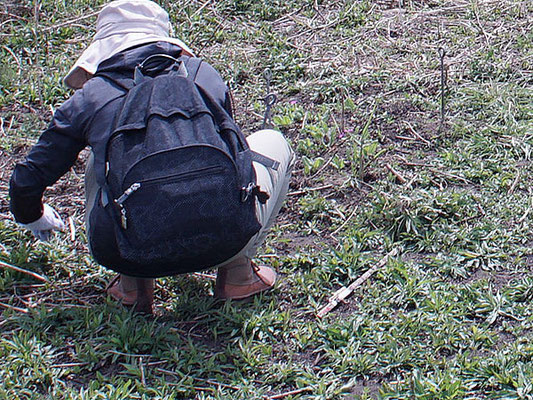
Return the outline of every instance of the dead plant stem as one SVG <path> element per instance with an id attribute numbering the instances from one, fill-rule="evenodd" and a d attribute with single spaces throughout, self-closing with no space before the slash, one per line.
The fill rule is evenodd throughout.
<path id="1" fill-rule="evenodd" d="M 93 17 L 98 15 L 100 12 L 100 8 L 99 10 L 89 14 L 70 20 L 42 29 L 42 30 L 46 32 L 49 31 L 66 26 L 68 26 L 79 22 Z"/>
<path id="2" fill-rule="evenodd" d="M 276 395 L 269 397 L 270 400 L 275 400 L 280 399 L 291 396 L 299 394 L 306 392 L 312 391 L 312 388 L 308 387 L 303 388 L 290 391 Z"/>
<path id="3" fill-rule="evenodd" d="M 298 196 L 303 195 L 309 192 L 319 191 L 327 189 L 333 188 L 333 186 L 332 184 L 329 184 L 325 185 L 313 188 L 308 188 L 298 191 L 291 192 L 286 195 L 288 196 Z"/>
<path id="4" fill-rule="evenodd" d="M 26 314 L 30 311 L 27 309 L 25 309 L 14 306 L 1 302 L 0 303 L 0 307 L 4 307 L 4 308 L 13 310 L 14 311 L 21 312 Z"/>
<path id="5" fill-rule="evenodd" d="M 34 272 L 23 269 L 7 263 L 2 261 L 0 261 L 0 267 L 13 270 L 33 277 L 41 281 L 48 283 L 50 283 L 50 281 L 46 278 Z"/>
<path id="6" fill-rule="evenodd" d="M 363 284 L 367 280 L 379 269 L 385 266 L 390 258 L 398 254 L 398 248 L 394 248 L 377 263 L 371 268 L 365 272 L 362 276 L 352 283 L 347 287 L 343 287 L 336 291 L 331 297 L 327 305 L 320 309 L 317 315 L 318 318 L 322 318 L 328 313 L 332 310 L 341 302 L 354 292 L 353 291 Z"/>

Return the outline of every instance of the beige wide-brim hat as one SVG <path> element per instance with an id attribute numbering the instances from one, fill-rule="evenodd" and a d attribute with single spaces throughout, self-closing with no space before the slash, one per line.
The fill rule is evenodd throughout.
<path id="1" fill-rule="evenodd" d="M 64 83 L 69 87 L 75 89 L 81 88 L 84 84 L 96 71 L 100 63 L 118 53 L 131 47 L 159 41 L 163 41 L 175 44 L 182 48 L 185 53 L 193 57 L 193 52 L 179 39 L 170 37 L 171 27 L 168 13 L 157 4 L 149 0 L 117 0 L 109 3 L 102 9 L 97 19 L 96 32 L 92 42 L 79 58 L 64 79 Z"/>

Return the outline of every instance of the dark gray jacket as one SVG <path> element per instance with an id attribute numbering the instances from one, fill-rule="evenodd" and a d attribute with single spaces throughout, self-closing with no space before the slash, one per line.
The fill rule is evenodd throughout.
<path id="1" fill-rule="evenodd" d="M 176 57 L 180 55 L 181 50 L 178 46 L 165 42 L 158 42 L 130 49 L 120 53 L 101 63 L 94 77 L 90 80 L 57 110 L 47 130 L 44 131 L 36 145 L 32 148 L 25 161 L 17 165 L 11 178 L 10 185 L 11 211 L 19 223 L 30 223 L 42 217 L 42 196 L 45 189 L 53 184 L 72 167 L 78 156 L 79 152 L 87 146 L 91 147 L 95 157 L 95 169 L 103 168 L 105 145 L 111 133 L 123 97 L 131 86 L 135 66 L 151 55 L 161 53 Z M 219 74 L 206 63 L 202 63 L 196 78 L 196 83 L 231 113 L 228 89 Z M 113 80 L 99 76 L 100 73 Z"/>

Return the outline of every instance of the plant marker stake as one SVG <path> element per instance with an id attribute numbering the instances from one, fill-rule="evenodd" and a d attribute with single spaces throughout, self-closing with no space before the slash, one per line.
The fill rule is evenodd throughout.
<path id="1" fill-rule="evenodd" d="M 271 119 L 272 115 L 271 109 L 277 101 L 277 96 L 273 93 L 270 92 L 271 86 L 272 73 L 270 69 L 266 68 L 263 73 L 263 78 L 265 79 L 266 91 L 266 95 L 264 99 L 265 107 L 264 119 L 262 124 L 261 129 L 272 128 L 272 123 Z"/>
<path id="2" fill-rule="evenodd" d="M 344 135 L 345 133 L 345 96 L 345 92 L 343 88 L 342 87 L 340 91 L 341 101 L 341 135 Z"/>
<path id="3" fill-rule="evenodd" d="M 379 269 L 385 266 L 389 258 L 395 256 L 398 252 L 398 248 L 394 248 L 374 266 L 368 270 L 360 277 L 352 283 L 347 287 L 343 287 L 336 291 L 330 299 L 327 305 L 320 309 L 316 316 L 319 318 L 323 318 L 326 314 L 332 310 L 341 302 L 349 296 L 354 290 L 360 286 L 371 276 Z"/>
<path id="4" fill-rule="evenodd" d="M 266 93 L 269 94 L 270 92 L 271 85 L 272 73 L 270 69 L 268 68 L 266 68 L 263 73 L 263 77 L 265 80 L 266 89 Z"/>
<path id="5" fill-rule="evenodd" d="M 265 104 L 265 112 L 263 121 L 261 129 L 273 128 L 271 116 L 272 117 L 271 107 L 275 104 L 277 100 L 277 96 L 273 93 L 269 93 L 265 98 L 264 100 Z"/>
<path id="6" fill-rule="evenodd" d="M 446 78 L 444 60 L 446 55 L 446 51 L 442 47 L 438 49 L 440 60 L 441 83 L 441 100 L 440 98 L 441 105 L 440 110 L 441 118 L 441 122 L 440 129 L 442 130 L 445 120 L 445 98 Z"/>

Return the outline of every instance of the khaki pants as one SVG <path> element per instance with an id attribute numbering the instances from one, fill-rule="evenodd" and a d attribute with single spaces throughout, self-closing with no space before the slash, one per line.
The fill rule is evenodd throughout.
<path id="1" fill-rule="evenodd" d="M 264 205 L 256 201 L 256 210 L 258 219 L 262 226 L 260 230 L 237 255 L 214 267 L 220 267 L 240 257 L 254 258 L 259 247 L 264 241 L 269 230 L 273 224 L 285 199 L 288 190 L 290 178 L 295 158 L 294 153 L 281 133 L 274 130 L 262 130 L 250 135 L 247 139 L 251 149 L 275 160 L 280 164 L 276 171 L 256 162 L 253 163 L 257 178 L 257 185 L 271 196 Z M 88 160 L 85 175 L 86 207 L 86 223 L 87 235 L 90 231 L 88 224 L 89 217 L 98 189 L 94 168 L 94 158 L 92 153 Z"/>
<path id="2" fill-rule="evenodd" d="M 256 210 L 258 219 L 262 226 L 261 230 L 257 233 L 239 253 L 230 259 L 218 265 L 220 267 L 238 258 L 243 257 L 251 258 L 255 257 L 258 249 L 264 241 L 278 214 L 286 197 L 288 189 L 295 158 L 294 153 L 281 133 L 274 130 L 261 130 L 247 137 L 250 148 L 258 153 L 262 154 L 279 162 L 280 164 L 277 170 L 270 169 L 259 163 L 255 162 L 253 163 L 257 178 L 257 184 L 262 190 L 267 192 L 270 196 L 266 203 L 262 204 L 256 200 Z"/>

